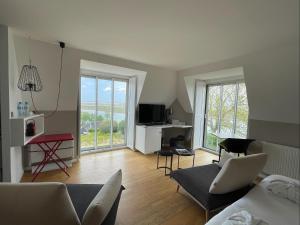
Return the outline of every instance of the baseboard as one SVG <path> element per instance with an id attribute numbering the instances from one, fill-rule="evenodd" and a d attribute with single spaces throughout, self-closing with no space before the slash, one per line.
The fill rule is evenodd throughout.
<path id="1" fill-rule="evenodd" d="M 201 149 L 195 149 L 198 150 L 202 150 L 209 153 L 216 155 L 219 155 L 219 153 L 204 147 L 199 148 Z"/>

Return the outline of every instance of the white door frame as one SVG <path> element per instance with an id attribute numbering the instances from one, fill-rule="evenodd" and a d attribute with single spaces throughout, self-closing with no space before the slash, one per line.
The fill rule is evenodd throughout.
<path id="1" fill-rule="evenodd" d="M 124 147 L 126 146 L 127 138 L 128 114 L 128 85 L 129 79 L 124 78 L 124 77 L 115 76 L 112 74 L 102 73 L 98 75 L 81 74 L 79 84 L 80 84 L 79 99 L 79 108 L 78 106 L 79 112 L 78 120 L 77 122 L 79 126 L 78 139 L 78 151 L 79 155 L 86 152 L 86 153 L 107 150 L 112 150 L 116 148 Z M 81 151 L 80 134 L 80 125 L 81 121 L 80 117 L 81 113 L 81 99 L 80 101 L 81 93 L 81 77 L 95 78 L 96 80 L 96 102 L 95 123 L 98 121 L 96 119 L 97 115 L 98 105 L 98 80 L 102 79 L 103 80 L 110 80 L 112 81 L 111 102 L 111 122 L 110 127 L 111 125 L 110 134 L 110 145 L 101 146 L 97 146 L 97 125 L 95 124 L 95 132 L 94 147 L 87 148 L 83 151 Z M 126 93 L 125 114 L 125 122 L 126 128 L 125 126 L 124 140 L 124 144 L 113 144 L 113 134 L 112 136 L 113 128 L 113 122 L 114 90 L 114 81 L 121 81 L 126 82 Z"/>

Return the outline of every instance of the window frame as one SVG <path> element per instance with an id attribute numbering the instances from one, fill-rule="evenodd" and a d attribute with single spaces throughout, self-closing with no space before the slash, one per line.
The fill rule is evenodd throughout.
<path id="1" fill-rule="evenodd" d="M 223 93 L 224 86 L 227 85 L 235 85 L 235 98 L 234 107 L 233 128 L 233 137 L 236 133 L 237 117 L 238 106 L 239 96 L 240 84 L 245 84 L 245 80 L 235 80 L 237 81 L 220 82 L 208 83 L 206 86 L 206 90 L 205 109 L 204 124 L 203 143 L 203 147 L 214 152 L 217 150 L 213 149 L 212 149 L 207 146 L 206 147 L 207 131 L 208 110 L 209 100 L 209 91 L 211 87 L 216 86 L 221 86 L 220 93 L 221 100 L 219 106 L 220 111 L 219 109 L 218 119 L 217 124 L 218 122 L 218 134 L 219 132 L 220 134 L 222 121 L 221 122 L 222 114 Z M 246 138 L 248 135 L 249 115 L 249 107 L 248 96 L 247 94 L 248 112 L 247 125 Z M 217 137 L 217 145 L 219 144 L 219 140 Z"/>
<path id="2" fill-rule="evenodd" d="M 79 154 L 83 154 L 93 152 L 104 151 L 122 148 L 122 147 L 126 147 L 127 143 L 127 137 L 128 115 L 128 95 L 129 79 L 114 74 L 102 73 L 96 73 L 93 71 L 85 71 L 80 74 L 79 81 L 79 96 L 78 111 L 79 109 L 78 124 L 79 129 L 78 138 L 78 142 Z M 95 124 L 95 128 L 94 146 L 90 147 L 82 148 L 81 145 L 81 136 L 80 132 L 81 116 L 81 77 L 94 78 L 96 81 L 96 101 L 95 108 L 96 106 L 95 121 L 94 119 Z M 97 128 L 96 119 L 97 115 L 98 103 L 98 80 L 110 80 L 112 81 L 111 108 L 111 120 L 110 124 L 111 128 L 110 133 L 110 144 L 108 145 L 98 146 L 97 135 Z M 113 124 L 114 96 L 114 81 L 121 81 L 126 82 L 126 91 L 125 118 L 125 122 L 126 126 L 124 132 L 124 143 L 120 144 L 113 144 Z"/>

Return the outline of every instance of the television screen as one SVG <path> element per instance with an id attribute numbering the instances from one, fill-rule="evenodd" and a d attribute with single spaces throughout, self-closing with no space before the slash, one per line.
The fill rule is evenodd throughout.
<path id="1" fill-rule="evenodd" d="M 164 123 L 165 121 L 165 105 L 149 104 L 139 104 L 139 114 L 138 112 L 139 118 L 139 123 L 146 124 Z"/>

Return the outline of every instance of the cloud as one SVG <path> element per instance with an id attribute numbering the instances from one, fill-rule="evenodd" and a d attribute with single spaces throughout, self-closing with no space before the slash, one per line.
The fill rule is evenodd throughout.
<path id="1" fill-rule="evenodd" d="M 109 86 L 105 88 L 104 91 L 107 92 L 111 91 L 111 86 L 110 88 Z"/>
<path id="2" fill-rule="evenodd" d="M 126 92 L 126 87 L 119 87 L 117 90 L 117 91 L 122 92 Z"/>

